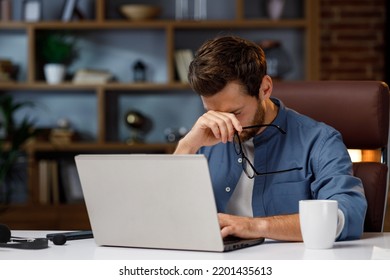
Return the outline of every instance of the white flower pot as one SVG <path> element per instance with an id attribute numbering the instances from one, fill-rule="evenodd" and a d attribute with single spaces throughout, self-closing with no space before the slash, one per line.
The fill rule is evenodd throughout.
<path id="1" fill-rule="evenodd" d="M 49 64 L 44 65 L 44 72 L 46 80 L 48 84 L 58 84 L 64 81 L 65 75 L 65 66 L 62 64 L 49 63 Z"/>

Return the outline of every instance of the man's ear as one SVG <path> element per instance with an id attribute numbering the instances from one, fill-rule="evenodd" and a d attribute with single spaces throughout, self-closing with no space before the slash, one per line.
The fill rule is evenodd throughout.
<path id="1" fill-rule="evenodd" d="M 259 91 L 259 99 L 261 100 L 265 100 L 270 98 L 271 96 L 273 87 L 273 83 L 271 78 L 269 75 L 265 75 L 262 80 L 262 82 Z"/>

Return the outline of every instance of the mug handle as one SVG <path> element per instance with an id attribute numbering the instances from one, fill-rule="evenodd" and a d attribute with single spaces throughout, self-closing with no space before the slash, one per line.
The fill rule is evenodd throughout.
<path id="1" fill-rule="evenodd" d="M 345 221 L 345 217 L 343 212 L 339 209 L 338 210 L 338 220 L 336 232 L 336 239 L 338 238 L 342 231 L 344 227 Z"/>

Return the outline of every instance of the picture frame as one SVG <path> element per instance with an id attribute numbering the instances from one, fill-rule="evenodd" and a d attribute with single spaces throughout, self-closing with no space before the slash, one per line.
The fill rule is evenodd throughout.
<path id="1" fill-rule="evenodd" d="M 22 10 L 22 19 L 25 21 L 32 22 L 36 22 L 41 20 L 42 18 L 42 0 L 25 0 L 23 1 Z"/>

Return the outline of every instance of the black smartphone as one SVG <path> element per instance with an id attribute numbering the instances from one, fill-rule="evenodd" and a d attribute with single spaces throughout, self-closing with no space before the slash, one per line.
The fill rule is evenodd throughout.
<path id="1" fill-rule="evenodd" d="M 47 234 L 46 237 L 47 238 L 52 241 L 55 236 L 62 235 L 66 237 L 66 240 L 73 240 L 82 239 L 93 238 L 93 234 L 92 231 L 86 230 L 84 231 L 75 231 L 55 233 Z"/>

